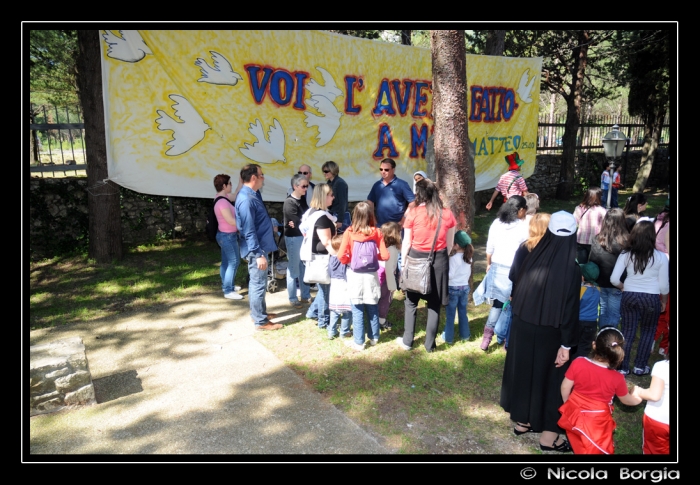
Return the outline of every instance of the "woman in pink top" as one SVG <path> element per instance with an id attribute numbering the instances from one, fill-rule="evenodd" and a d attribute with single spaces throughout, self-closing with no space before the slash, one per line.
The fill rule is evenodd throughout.
<path id="1" fill-rule="evenodd" d="M 601 206 L 602 189 L 598 187 L 593 186 L 589 187 L 583 200 L 575 209 L 573 214 L 578 226 L 577 235 L 577 259 L 579 264 L 585 264 L 588 262 L 592 244 L 594 239 L 602 229 L 603 220 L 606 214 L 606 209 Z"/>
<path id="2" fill-rule="evenodd" d="M 220 272 L 224 297 L 228 299 L 239 300 L 243 298 L 238 292 L 241 288 L 234 285 L 235 277 L 240 261 L 240 251 L 238 241 L 238 230 L 235 217 L 235 209 L 233 203 L 238 190 L 232 194 L 232 184 L 230 176 L 223 174 L 219 174 L 214 179 L 214 185 L 217 191 L 215 199 L 214 210 L 218 223 L 218 228 L 216 240 L 220 247 L 222 260 Z"/>

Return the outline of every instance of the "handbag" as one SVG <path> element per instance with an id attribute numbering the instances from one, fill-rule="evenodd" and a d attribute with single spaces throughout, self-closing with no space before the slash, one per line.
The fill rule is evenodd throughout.
<path id="1" fill-rule="evenodd" d="M 430 294 L 432 290 L 430 272 L 433 260 L 434 251 L 442 220 L 442 213 L 440 215 L 436 232 L 429 257 L 426 259 L 419 259 L 407 255 L 403 264 L 399 284 L 401 288 L 405 290 L 419 293 L 425 295 Z"/>
<path id="2" fill-rule="evenodd" d="M 329 260 L 330 256 L 327 254 L 312 254 L 311 259 L 304 264 L 306 264 L 304 278 L 304 282 L 311 284 L 315 283 L 322 284 L 330 284 Z"/>

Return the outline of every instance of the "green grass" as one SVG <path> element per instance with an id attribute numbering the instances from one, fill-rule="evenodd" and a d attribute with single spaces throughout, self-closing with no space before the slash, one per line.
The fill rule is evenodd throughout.
<path id="1" fill-rule="evenodd" d="M 74 255 L 44 260 L 30 264 L 30 328 L 34 329 L 90 320 L 96 318 L 120 313 L 126 309 L 147 306 L 219 290 L 220 286 L 219 272 L 220 252 L 218 246 L 207 241 L 180 241 L 166 241 L 157 245 L 139 246 L 128 250 L 122 261 L 109 265 L 98 265 L 88 259 L 86 255 Z M 245 282 L 246 272 L 241 269 L 237 283 Z"/>

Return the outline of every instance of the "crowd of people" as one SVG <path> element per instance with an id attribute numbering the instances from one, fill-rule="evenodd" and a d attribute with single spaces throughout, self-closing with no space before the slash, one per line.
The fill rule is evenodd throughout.
<path id="1" fill-rule="evenodd" d="M 645 218 L 646 200 L 643 194 L 632 194 L 623 208 L 605 209 L 605 195 L 611 184 L 604 189 L 590 186 L 572 214 L 564 211 L 548 214 L 539 212 L 539 197 L 529 191 L 519 170 L 523 162 L 515 152 L 505 158 L 510 168 L 501 178 L 486 208 L 490 210 L 499 193 L 504 199 L 489 230 L 486 247 L 486 275 L 473 293 L 474 303 L 491 305 L 479 348 L 488 352 L 493 337 L 507 348 L 499 405 L 510 415 L 515 435 L 536 432 L 543 451 L 613 454 L 612 397 L 629 406 L 648 401 L 644 417 L 644 453 L 668 453 L 669 427 L 668 379 L 669 335 L 669 203 L 656 219 Z M 311 167 L 303 164 L 291 179 L 288 195 L 283 206 L 289 305 L 298 310 L 309 304 L 306 314 L 331 340 L 340 336 L 351 349 L 360 351 L 379 342 L 381 331 L 393 328 L 387 313 L 395 291 L 404 292 L 403 336 L 395 341 L 396 348 L 412 351 L 416 332 L 418 303 L 424 299 L 427 308 L 424 347 L 427 352 L 436 351 L 442 306 L 447 307 L 442 339 L 447 344 L 471 338 L 467 308 L 474 251 L 469 234 L 459 229 L 453 212 L 443 204 L 439 188 L 422 170 L 413 174 L 413 187 L 395 175 L 396 162 L 388 157 L 379 163 L 380 179 L 373 185 L 366 200 L 356 204 L 351 215 L 348 210 L 348 184 L 339 176 L 340 166 L 331 160 L 322 165 L 326 183 L 311 184 Z M 251 318 L 257 330 L 280 330 L 265 306 L 268 255 L 277 249 L 271 219 L 259 194 L 265 178 L 261 167 L 253 163 L 241 169 L 239 184 L 234 191 L 229 175 L 216 175 L 215 213 L 220 227 L 216 239 L 221 248 L 221 281 L 225 298 L 242 299 L 233 281 L 241 258 L 247 261 L 250 280 L 248 291 Z M 637 376 L 652 375 L 650 389 L 629 388 L 624 377 L 631 373 Z M 651 368 L 648 364 L 656 339 L 665 359 Z M 629 368 L 638 329 L 640 336 L 633 367 Z M 613 177 L 614 205 L 620 180 Z M 312 283 L 318 287 L 315 299 L 310 294 Z"/>

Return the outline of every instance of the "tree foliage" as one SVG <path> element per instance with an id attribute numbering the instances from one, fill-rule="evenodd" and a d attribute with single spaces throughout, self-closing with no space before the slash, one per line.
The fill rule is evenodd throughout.
<path id="1" fill-rule="evenodd" d="M 40 104 L 48 103 L 61 106 L 78 104 L 76 73 L 77 43 L 77 34 L 75 30 L 30 30 L 29 35 L 29 62 L 30 98 L 33 103 Z"/>
<path id="2" fill-rule="evenodd" d="M 380 30 L 329 30 L 327 31 L 337 33 L 339 34 L 351 36 L 368 39 L 380 39 L 380 34 L 384 31 Z"/>
<path id="3" fill-rule="evenodd" d="M 624 62 L 617 62 L 621 78 L 629 87 L 629 115 L 640 116 L 644 119 L 644 143 L 641 162 L 634 188 L 634 192 L 641 192 L 645 188 L 654 160 L 664 119 L 669 109 L 670 67 L 670 32 L 666 30 L 656 30 L 652 31 L 620 31 L 617 35 L 618 44 L 623 46 Z"/>

